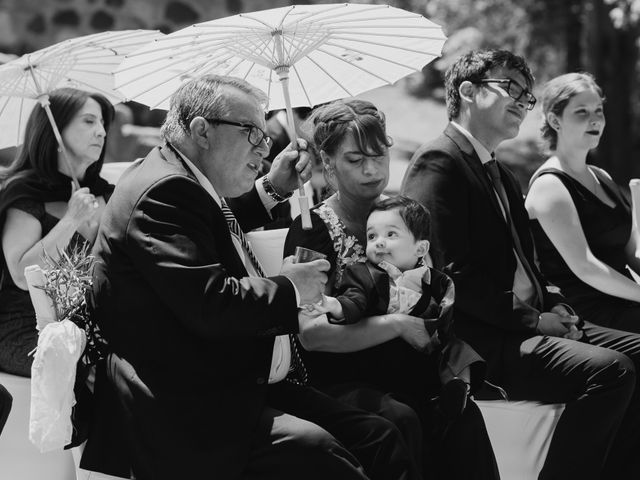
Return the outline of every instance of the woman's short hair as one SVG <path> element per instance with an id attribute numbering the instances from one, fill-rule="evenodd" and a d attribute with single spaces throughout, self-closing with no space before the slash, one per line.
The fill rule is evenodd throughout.
<path id="1" fill-rule="evenodd" d="M 349 134 L 352 134 L 357 146 L 364 155 L 379 156 L 384 154 L 386 149 L 392 145 L 392 139 L 386 134 L 385 115 L 370 102 L 358 99 L 349 99 L 336 101 L 319 107 L 315 109 L 305 123 L 304 129 L 316 151 L 323 151 L 328 155 L 334 155 L 339 147 L 345 140 Z"/>
<path id="2" fill-rule="evenodd" d="M 541 129 L 542 138 L 546 141 L 551 151 L 556 149 L 558 136 L 556 130 L 552 128 L 548 121 L 548 114 L 553 113 L 557 116 L 561 116 L 564 110 L 572 97 L 585 91 L 591 90 L 596 93 L 604 100 L 602 91 L 591 74 L 585 72 L 564 74 L 554 78 L 544 85 L 541 97 L 543 113 L 543 123 Z"/>
<path id="3" fill-rule="evenodd" d="M 498 50 L 494 49 L 471 51 L 461 56 L 445 71 L 445 91 L 448 119 L 453 120 L 460 116 L 461 102 L 459 87 L 465 81 L 478 82 L 484 78 L 489 71 L 498 68 L 513 70 L 521 73 L 527 83 L 526 88 L 531 89 L 534 82 L 534 78 L 524 58 L 506 50 Z"/>
<path id="4" fill-rule="evenodd" d="M 4 182 L 13 177 L 16 173 L 24 171 L 33 171 L 39 177 L 45 180 L 52 179 L 58 174 L 58 143 L 44 108 L 36 104 L 30 115 L 26 125 L 23 145 L 19 149 L 16 158 L 11 165 L 0 171 L 0 182 Z M 52 91 L 49 95 L 50 108 L 59 131 L 63 131 L 90 98 L 96 101 L 100 106 L 104 124 L 104 128 L 107 134 L 114 115 L 114 109 L 110 102 L 101 94 L 70 88 L 63 88 Z M 106 149 L 106 141 L 98 161 L 91 168 L 101 169 Z"/>
<path id="5" fill-rule="evenodd" d="M 268 99 L 264 92 L 242 79 L 234 77 L 209 74 L 184 82 L 171 97 L 169 110 L 161 130 L 161 135 L 167 142 L 177 142 L 188 134 L 191 122 L 195 117 L 212 118 L 223 118 L 229 113 L 231 106 L 226 95 L 228 88 L 232 88 L 240 91 L 255 99 L 261 107 L 266 108 Z"/>

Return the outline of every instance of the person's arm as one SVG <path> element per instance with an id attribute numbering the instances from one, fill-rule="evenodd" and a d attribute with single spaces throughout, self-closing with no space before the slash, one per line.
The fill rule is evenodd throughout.
<path id="1" fill-rule="evenodd" d="M 66 213 L 48 233 L 43 238 L 41 225 L 38 219 L 29 213 L 17 208 L 8 208 L 2 235 L 2 247 L 8 269 L 14 284 L 25 291 L 28 287 L 24 275 L 24 268 L 30 265 L 39 265 L 44 268 L 46 264 L 43 257 L 45 252 L 54 259 L 58 259 L 58 252 L 65 249 L 74 234 L 82 224 L 92 218 L 96 210 L 94 196 L 90 194 L 88 188 L 81 188 L 74 193 L 69 201 Z"/>
<path id="2" fill-rule="evenodd" d="M 430 210 L 432 222 L 432 242 L 435 266 L 449 275 L 456 285 L 456 308 L 470 316 L 505 330 L 535 332 L 536 322 L 529 321 L 530 316 L 522 317 L 513 312 L 513 292 L 504 290 L 497 284 L 494 272 L 478 263 L 479 254 L 473 248 L 473 242 L 477 241 L 469 227 L 471 221 L 468 207 L 471 201 L 468 182 L 456 164 L 456 159 L 443 150 L 430 149 L 417 152 L 404 178 L 401 193 L 419 202 Z"/>
<path id="3" fill-rule="evenodd" d="M 344 270 L 341 285 L 337 292 L 337 300 L 340 305 L 340 311 L 342 315 L 335 320 L 330 319 L 330 323 L 342 324 L 344 325 L 357 323 L 365 317 L 386 312 L 382 311 L 376 311 L 377 295 L 369 269 L 365 263 L 358 263 L 347 266 Z"/>
<path id="4" fill-rule="evenodd" d="M 202 188 L 196 188 L 192 179 L 180 176 L 170 176 L 157 183 L 140 197 L 128 222 L 125 245 L 136 269 L 156 292 L 179 322 L 187 329 L 206 338 L 234 336 L 279 335 L 298 331 L 296 296 L 292 282 L 282 275 L 268 278 L 249 277 L 235 278 L 228 273 L 226 265 L 233 265 L 235 252 L 231 243 L 225 240 L 224 223 L 212 200 Z"/>
<path id="5" fill-rule="evenodd" d="M 640 302 L 640 286 L 625 276 L 610 267 L 595 256 L 589 247 L 575 206 L 569 193 L 559 178 L 552 175 L 543 175 L 533 182 L 526 202 L 526 206 L 530 217 L 538 220 L 542 228 L 571 270 L 577 277 L 587 284 L 604 293 L 629 300 Z"/>
<path id="6" fill-rule="evenodd" d="M 402 338 L 418 350 L 422 350 L 429 340 L 422 318 L 401 314 L 388 314 L 368 317 L 355 324 L 349 325 L 337 325 L 329 323 L 325 316 L 311 318 L 302 311 L 299 316 L 300 324 L 300 331 L 299 338 L 305 350 L 341 353 L 358 351 L 378 345 L 398 337 Z"/>
<path id="7" fill-rule="evenodd" d="M 300 138 L 298 142 L 298 149 L 293 149 L 290 144 L 278 154 L 266 176 L 269 180 L 270 186 L 279 197 L 284 197 L 298 187 L 298 178 L 305 182 L 311 178 L 311 171 L 313 163 L 313 153 L 307 150 L 307 141 Z M 272 220 L 270 210 L 279 203 L 265 189 L 263 185 L 263 177 L 257 179 L 252 190 L 244 195 L 234 199 L 228 199 L 229 205 L 244 232 L 259 227 Z M 260 205 L 255 201 L 260 199 Z"/>

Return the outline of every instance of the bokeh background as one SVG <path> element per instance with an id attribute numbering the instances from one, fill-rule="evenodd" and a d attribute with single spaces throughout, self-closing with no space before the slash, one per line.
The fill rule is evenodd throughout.
<path id="1" fill-rule="evenodd" d="M 626 185 L 630 178 L 640 177 L 640 0 L 399 0 L 395 1 L 358 1 L 353 3 L 385 3 L 419 13 L 441 24 L 449 38 L 442 58 L 395 85 L 381 88 L 361 95 L 377 104 L 387 115 L 389 132 L 395 141 L 392 151 L 392 174 L 390 191 L 397 190 L 408 160 L 419 144 L 438 135 L 447 123 L 443 97 L 442 73 L 459 54 L 471 49 L 490 47 L 506 48 L 525 56 L 531 65 L 537 80 L 537 90 L 549 78 L 569 71 L 590 71 L 605 91 L 607 127 L 599 148 L 591 154 L 591 162 L 608 170 L 619 184 Z M 155 29 L 168 33 L 191 24 L 238 13 L 288 5 L 294 3 L 332 3 L 327 1 L 245 0 L 0 0 L 0 63 L 67 38 L 101 31 L 136 28 Z M 118 107 L 118 121 L 109 138 L 109 161 L 129 161 L 143 154 L 157 142 L 157 127 L 164 119 L 164 111 L 151 111 L 135 103 Z M 498 152 L 499 157 L 511 166 L 525 189 L 530 175 L 544 158 L 545 153 L 539 138 L 540 110 L 538 106 L 528 116 L 517 138 L 503 144 Z M 9 162 L 15 151 L 0 151 L 0 161 Z"/>

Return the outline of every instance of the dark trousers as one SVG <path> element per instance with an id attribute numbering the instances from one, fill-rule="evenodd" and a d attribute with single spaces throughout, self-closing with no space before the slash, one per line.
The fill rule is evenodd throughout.
<path id="1" fill-rule="evenodd" d="M 398 428 L 416 463 L 422 471 L 424 479 L 473 480 L 491 480 L 500 478 L 495 457 L 481 412 L 473 401 L 469 401 L 462 416 L 449 424 L 444 423 L 436 411 L 436 404 L 427 398 L 417 398 L 413 395 L 385 392 L 371 386 L 360 384 L 339 384 L 323 389 L 345 403 L 379 415 L 389 420 Z"/>
<path id="2" fill-rule="evenodd" d="M 241 476 L 242 480 L 296 480 L 305 479 L 322 480 L 331 479 L 364 480 L 368 478 L 355 457 L 346 448 L 324 429 L 313 423 L 275 409 L 268 407 L 263 411 L 251 448 L 247 464 Z"/>
<path id="3" fill-rule="evenodd" d="M 533 400 L 550 403 L 566 403 L 566 407 L 556 427 L 539 479 L 607 479 L 640 478 L 640 399 L 636 382 L 636 371 L 640 366 L 640 335 L 610 329 L 585 322 L 585 338 L 579 342 L 556 337 L 538 336 L 525 340 L 520 346 L 520 356 L 509 360 L 506 366 L 504 386 L 512 400 Z"/>
<path id="4" fill-rule="evenodd" d="M 362 465 L 367 476 L 373 480 L 418 480 L 422 478 L 405 441 L 401 433 L 392 422 L 378 415 L 348 405 L 330 396 L 310 387 L 303 387 L 286 382 L 281 382 L 269 387 L 268 405 L 310 422 L 321 427 L 353 454 Z M 310 478 L 307 473 L 298 478 Z M 343 477 L 332 477 L 336 480 Z"/>
<path id="5" fill-rule="evenodd" d="M 233 479 L 252 480 L 343 480 L 420 480 L 399 432 L 390 422 L 369 413 L 344 405 L 335 399 L 312 388 L 282 382 L 268 387 L 267 403 L 252 436 L 249 454 Z M 81 467 L 127 478 L 131 467 L 138 479 L 182 478 L 181 473 L 169 470 L 175 465 L 179 469 L 181 463 L 171 459 L 167 462 L 155 455 L 151 447 L 135 436 L 132 427 L 137 421 L 127 408 L 119 408 L 121 401 L 132 395 L 119 396 L 113 384 L 123 385 L 124 378 L 134 396 L 136 388 L 146 389 L 129 363 L 115 355 L 110 355 L 104 368 L 99 369 L 96 381 L 96 394 L 101 403 L 96 406 L 97 415 L 83 455 Z M 172 455 L 179 458 L 182 450 L 193 444 L 182 438 L 172 439 Z M 219 472 L 215 478 L 232 478 Z M 229 455 L 236 455 L 231 444 Z M 190 465 L 182 465 L 183 474 Z"/>

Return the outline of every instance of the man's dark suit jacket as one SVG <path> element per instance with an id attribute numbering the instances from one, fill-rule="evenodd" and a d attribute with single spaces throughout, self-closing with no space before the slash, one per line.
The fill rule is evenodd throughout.
<path id="1" fill-rule="evenodd" d="M 422 296 L 408 314 L 424 319 L 426 329 L 432 337 L 437 333 L 437 339 L 431 352 L 434 356 L 432 362 L 437 365 L 440 379 L 444 383 L 457 376 L 466 367 L 472 368 L 472 380 L 474 389 L 483 383 L 484 375 L 484 361 L 471 347 L 457 338 L 453 332 L 453 308 L 455 297 L 454 284 L 448 276 L 434 269 L 430 269 L 430 280 L 425 273 L 422 279 Z M 336 322 L 330 319 L 332 323 L 352 324 L 368 317 L 387 313 L 389 304 L 390 280 L 388 273 L 378 266 L 366 262 L 353 264 L 346 267 L 337 296 L 343 308 L 344 321 Z M 419 371 L 411 373 L 407 365 L 401 365 L 397 362 L 399 369 L 391 369 L 388 364 L 395 361 L 393 357 L 400 358 L 405 356 L 404 350 L 410 351 L 407 357 L 415 356 L 413 349 L 404 340 L 398 339 L 388 343 L 388 348 L 397 350 L 395 354 L 391 353 L 372 358 L 365 368 L 374 371 L 372 378 L 379 382 L 384 381 L 384 377 L 399 388 L 404 384 L 415 383 Z M 371 362 L 384 364 L 373 368 Z M 415 362 L 414 368 L 424 362 Z"/>
<path id="2" fill-rule="evenodd" d="M 503 369 L 514 355 L 519 355 L 520 342 L 537 334 L 536 329 L 540 311 L 547 311 L 564 299 L 560 294 L 547 292 L 545 281 L 534 264 L 534 250 L 521 190 L 513 174 L 500 163 L 499 168 L 511 209 L 511 215 L 525 254 L 543 288 L 542 304 L 533 308 L 519 301 L 512 293 L 516 263 L 512 237 L 487 174 L 471 143 L 457 128 L 450 124 L 437 139 L 420 147 L 413 157 L 403 180 L 401 193 L 420 202 L 431 211 L 434 264 L 451 277 L 456 285 L 455 332 L 468 343 L 487 361 L 489 381 L 500 382 Z"/>
<path id="3" fill-rule="evenodd" d="M 246 463 L 258 420 L 263 411 L 271 361 L 274 336 L 298 331 L 295 290 L 286 277 L 250 278 L 235 248 L 222 211 L 181 160 L 167 148 L 155 149 L 125 172 L 106 208 L 94 250 L 97 262 L 94 274 L 94 315 L 113 352 L 130 364 L 112 376 L 129 433 L 136 466 L 140 472 L 153 472 L 163 478 L 237 478 Z M 244 230 L 255 228 L 270 219 L 255 189 L 229 204 Z M 103 471 L 109 468 L 94 447 L 85 466 Z"/>

